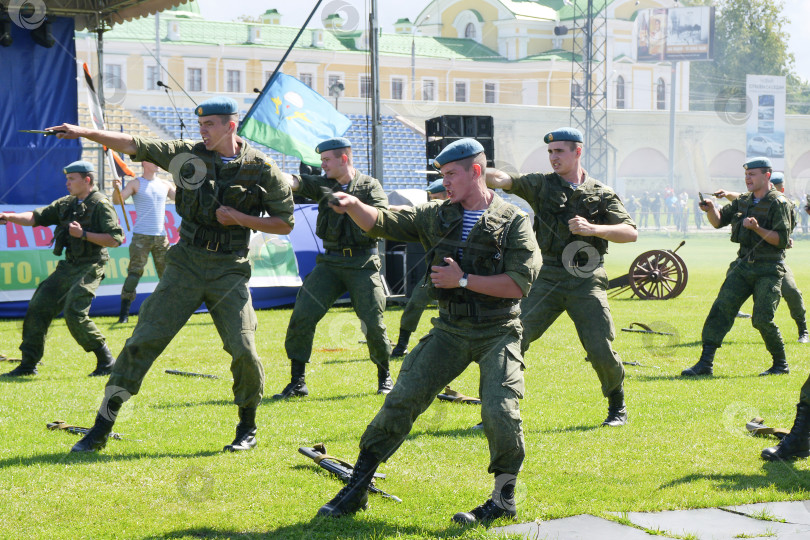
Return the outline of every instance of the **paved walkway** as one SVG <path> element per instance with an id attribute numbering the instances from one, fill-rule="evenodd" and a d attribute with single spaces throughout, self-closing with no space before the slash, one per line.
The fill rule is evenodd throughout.
<path id="1" fill-rule="evenodd" d="M 492 529 L 492 532 L 520 534 L 528 540 L 651 540 L 657 538 L 693 538 L 699 540 L 730 540 L 742 538 L 760 538 L 772 540 L 810 540 L 810 501 L 795 501 L 754 504 L 716 508 L 645 513 L 637 512 L 616 515 L 625 518 L 635 526 L 626 525 L 590 515 L 581 515 L 543 522 L 518 524 Z M 656 532 L 652 536 L 645 531 Z"/>

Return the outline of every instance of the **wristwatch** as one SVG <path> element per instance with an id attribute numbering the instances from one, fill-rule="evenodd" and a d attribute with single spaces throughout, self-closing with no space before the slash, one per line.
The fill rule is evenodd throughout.
<path id="1" fill-rule="evenodd" d="M 458 282 L 459 287 L 466 288 L 468 284 L 468 274 L 469 273 L 465 272 Z"/>
<path id="2" fill-rule="evenodd" d="M 86 241 L 87 239 L 87 232 L 88 231 L 84 230 L 82 232 L 81 238 Z"/>

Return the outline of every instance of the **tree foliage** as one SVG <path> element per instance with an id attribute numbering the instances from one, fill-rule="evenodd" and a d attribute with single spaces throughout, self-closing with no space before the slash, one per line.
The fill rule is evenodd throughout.
<path id="1" fill-rule="evenodd" d="M 714 62 L 691 62 L 690 107 L 694 110 L 713 110 L 719 106 L 727 107 L 729 96 L 745 96 L 746 74 L 787 76 L 788 89 L 788 112 L 807 114 L 810 110 L 810 87 L 794 73 L 795 60 L 788 48 L 787 19 L 783 14 L 784 0 L 692 0 L 689 5 L 714 5 L 716 9 L 714 52 Z"/>

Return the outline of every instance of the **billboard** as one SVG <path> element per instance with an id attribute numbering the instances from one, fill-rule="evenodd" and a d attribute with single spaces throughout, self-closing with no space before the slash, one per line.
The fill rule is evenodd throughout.
<path id="1" fill-rule="evenodd" d="M 634 29 L 636 60 L 640 62 L 685 61 L 713 60 L 714 22 L 714 7 L 702 6 L 700 7 L 658 8 L 639 10 L 636 15 Z"/>
<path id="2" fill-rule="evenodd" d="M 748 118 L 746 125 L 746 153 L 747 159 L 765 156 L 771 159 L 774 170 L 783 171 L 785 166 L 784 152 L 785 136 L 786 92 L 786 76 L 774 76 L 752 75 L 748 74 L 746 78 L 746 91 L 747 101 L 749 105 Z"/>

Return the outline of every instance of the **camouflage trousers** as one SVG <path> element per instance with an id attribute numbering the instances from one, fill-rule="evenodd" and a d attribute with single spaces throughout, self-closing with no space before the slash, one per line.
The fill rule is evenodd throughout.
<path id="1" fill-rule="evenodd" d="M 417 328 L 422 315 L 427 306 L 432 300 L 428 292 L 428 287 L 416 286 L 412 292 L 409 300 L 404 308 L 400 323 L 400 329 L 413 333 Z"/>
<path id="2" fill-rule="evenodd" d="M 785 269 L 783 262 L 749 262 L 738 259 L 731 263 L 725 279 L 705 321 L 702 333 L 702 343 L 720 347 L 726 334 L 730 331 L 741 306 L 749 297 L 753 296 L 752 326 L 760 332 L 769 353 L 775 358 L 784 358 L 785 354 L 784 344 L 780 331 L 773 319 L 781 297 L 781 284 Z"/>
<path id="3" fill-rule="evenodd" d="M 30 301 L 23 323 L 22 342 L 20 346 L 24 359 L 33 359 L 38 361 L 43 357 L 46 334 L 53 319 L 63 310 L 66 324 L 72 336 L 83 349 L 89 352 L 105 344 L 105 338 L 88 315 L 95 292 L 104 277 L 104 263 L 88 263 L 76 264 L 61 260 L 52 274 L 39 284 Z"/>
<path id="4" fill-rule="evenodd" d="M 165 259 L 170 243 L 165 235 L 153 236 L 133 233 L 129 249 L 129 259 L 128 274 L 122 289 L 121 299 L 133 301 L 136 297 L 136 288 L 147 264 L 149 254 L 152 254 L 158 278 L 162 277 L 165 266 Z"/>
<path id="5" fill-rule="evenodd" d="M 309 363 L 317 323 L 323 318 L 335 301 L 348 291 L 356 314 L 363 324 L 371 361 L 387 371 L 392 348 L 388 339 L 383 318 L 386 300 L 379 272 L 380 261 L 377 255 L 366 257 L 344 257 L 328 255 L 318 255 L 313 271 L 306 277 L 296 297 L 296 301 L 288 326 L 285 342 L 286 354 L 291 360 Z"/>
<path id="6" fill-rule="evenodd" d="M 522 347 L 524 355 L 534 341 L 540 338 L 562 313 L 566 312 L 574 323 L 580 341 L 587 354 L 587 358 L 600 380 L 602 393 L 606 397 L 623 388 L 625 372 L 619 354 L 612 348 L 615 332 L 606 292 L 608 279 L 603 267 L 598 267 L 591 273 L 582 277 L 569 273 L 569 269 L 544 264 L 528 295 L 521 303 L 521 319 L 524 329 Z"/>
<path id="7" fill-rule="evenodd" d="M 796 283 L 793 273 L 789 267 L 785 264 L 785 274 L 782 281 L 781 289 L 781 293 L 789 309 L 791 317 L 798 325 L 806 323 L 806 311 L 802 295 Z"/>
<path id="8" fill-rule="evenodd" d="M 155 290 L 143 303 L 137 325 L 118 357 L 107 386 L 122 388 L 132 395 L 137 394 L 142 382 L 153 363 L 202 303 L 206 304 L 226 351 L 232 358 L 230 367 L 233 377 L 234 402 L 241 407 L 256 407 L 261 401 L 264 382 L 264 371 L 256 350 L 254 340 L 257 321 L 247 284 L 251 273 L 249 259 L 232 254 L 222 254 L 187 245 L 182 240 L 167 253 L 165 272 Z"/>
<path id="9" fill-rule="evenodd" d="M 478 363 L 480 375 L 479 392 L 482 403 L 481 414 L 484 431 L 488 441 L 490 457 L 488 472 L 516 474 L 520 471 L 525 455 L 525 450 L 519 404 L 524 394 L 523 364 L 520 349 L 521 330 L 518 319 L 463 327 L 443 314 L 433 319 L 434 327 L 404 359 L 393 390 L 388 394 L 382 407 L 365 431 L 360 442 L 360 449 L 371 453 L 380 459 L 386 460 L 399 448 L 410 432 L 417 417 L 436 401 L 436 395 L 461 374 L 473 362 Z"/>

